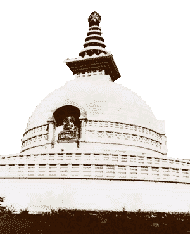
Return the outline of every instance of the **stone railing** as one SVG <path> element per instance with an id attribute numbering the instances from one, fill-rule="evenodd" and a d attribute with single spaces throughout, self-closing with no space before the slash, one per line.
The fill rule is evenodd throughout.
<path id="1" fill-rule="evenodd" d="M 28 139 L 38 135 L 45 134 L 48 132 L 48 124 L 44 124 L 46 125 L 42 125 L 29 130 L 24 133 L 23 136 L 22 141 L 24 141 Z"/>
<path id="2" fill-rule="evenodd" d="M 86 139 L 88 139 L 88 141 L 98 142 L 111 143 L 115 143 L 127 145 L 130 144 L 154 150 L 163 154 L 167 154 L 167 139 L 165 135 L 164 134 L 160 134 L 148 128 L 135 125 L 131 125 L 123 123 L 104 121 L 96 121 L 88 120 L 86 126 Z"/>
<path id="3" fill-rule="evenodd" d="M 144 148 L 162 154 L 167 155 L 167 139 L 165 135 L 156 132 L 151 129 L 145 127 L 116 122 L 104 121 L 99 121 L 89 120 L 82 124 L 80 141 L 90 142 L 95 143 L 103 143 L 112 144 L 129 145 Z M 24 151 L 34 147 L 43 146 L 47 144 L 51 144 L 56 138 L 54 128 L 54 123 L 49 123 L 32 129 L 25 133 L 22 140 L 22 144 L 21 153 L 25 152 Z"/>
<path id="4" fill-rule="evenodd" d="M 9 157 L 0 157 L 0 178 L 51 178 L 87 178 L 127 180 L 142 180 L 162 182 L 190 183 L 190 160 L 182 160 L 166 158 L 159 158 L 143 156 L 127 155 L 114 154 L 68 153 L 61 153 L 55 154 L 26 155 L 20 155 Z"/>
<path id="5" fill-rule="evenodd" d="M 37 146 L 46 144 L 48 139 L 48 124 L 40 126 L 39 126 L 32 129 L 28 131 L 23 135 L 22 142 L 22 147 L 21 152 L 30 148 L 35 147 Z"/>
<path id="6" fill-rule="evenodd" d="M 103 70 L 101 71 L 93 71 L 89 72 L 81 73 L 75 75 L 76 78 L 85 77 L 87 77 L 95 75 L 105 75 L 105 71 Z"/>
<path id="7" fill-rule="evenodd" d="M 47 142 L 48 138 L 48 134 L 44 134 L 42 135 L 43 134 L 35 136 L 31 138 L 30 138 L 27 140 L 23 142 L 22 143 L 22 153 L 25 150 L 30 149 L 28 148 L 36 147 L 40 145 L 45 145 Z"/>

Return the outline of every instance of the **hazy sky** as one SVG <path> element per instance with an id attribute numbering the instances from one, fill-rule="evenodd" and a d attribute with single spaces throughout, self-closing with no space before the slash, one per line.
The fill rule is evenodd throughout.
<path id="1" fill-rule="evenodd" d="M 51 180 L 47 179 L 33 180 L 21 180 L 10 179 L 8 180 L 0 180 L 1 192 L 0 190 L 1 195 L 6 197 L 5 201 L 6 205 L 10 207 L 11 205 L 18 211 L 27 207 L 31 211 L 45 211 L 47 210 L 61 208 L 93 209 L 106 210 L 122 210 L 123 206 L 127 210 L 135 210 L 142 209 L 140 210 L 169 211 L 181 211 L 186 212 L 190 210 L 190 205 L 189 198 L 190 194 L 189 187 L 183 184 L 167 183 L 152 183 L 141 181 L 121 181 L 89 180 L 63 180 L 55 179 Z"/>

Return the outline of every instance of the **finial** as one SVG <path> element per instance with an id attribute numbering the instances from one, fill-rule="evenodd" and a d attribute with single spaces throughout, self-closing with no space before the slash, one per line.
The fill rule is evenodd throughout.
<path id="1" fill-rule="evenodd" d="M 99 26 L 99 24 L 101 20 L 101 16 L 95 11 L 93 12 L 92 12 L 88 19 L 89 25 L 90 28 L 92 26 L 95 25 Z"/>

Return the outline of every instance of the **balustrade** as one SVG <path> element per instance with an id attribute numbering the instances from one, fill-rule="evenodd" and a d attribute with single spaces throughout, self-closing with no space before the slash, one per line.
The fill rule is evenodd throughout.
<path id="1" fill-rule="evenodd" d="M 113 165 L 106 165 L 105 170 L 106 170 L 105 174 L 107 178 L 111 178 L 115 177 L 115 166 Z"/>
<path id="2" fill-rule="evenodd" d="M 61 153 L 55 154 L 50 154 L 22 155 L 7 157 L 1 157 L 0 172 L 0 176 L 16 178 L 35 177 L 60 177 L 67 178 L 71 177 L 100 178 L 125 179 L 123 178 L 163 181 L 172 181 L 190 183 L 190 170 L 188 161 L 177 160 L 173 159 L 152 157 L 132 155 L 109 154 L 73 153 Z M 62 164 L 62 162 L 66 162 L 66 164 Z M 31 161 L 35 164 L 30 164 Z"/>
<path id="3" fill-rule="evenodd" d="M 25 175 L 25 170 L 26 166 L 23 164 L 17 164 L 19 165 L 15 165 L 14 168 L 14 173 L 15 177 L 24 177 Z"/>
<path id="4" fill-rule="evenodd" d="M 85 140 L 100 141 L 113 143 L 117 142 L 121 144 L 127 144 L 132 143 L 137 146 L 142 146 L 146 148 L 150 148 L 159 152 L 161 148 L 162 141 L 166 139 L 165 136 L 163 137 L 159 134 L 151 130 L 144 127 L 115 122 L 103 121 L 98 121 L 88 120 L 86 126 L 86 136 L 88 136 Z M 47 144 L 48 140 L 48 125 L 44 125 L 28 131 L 24 136 L 26 140 L 22 142 L 22 149 L 23 151 L 35 146 Z M 52 125 L 49 121 L 49 133 L 53 131 L 51 127 Z M 28 138 L 30 132 L 31 138 Z M 83 137 L 84 139 L 84 132 Z M 101 131 L 98 130 L 101 129 Z"/>
<path id="5" fill-rule="evenodd" d="M 153 178 L 153 179 L 157 179 L 161 176 L 160 175 L 159 167 L 152 167 L 152 171 L 151 174 Z"/>
<path id="6" fill-rule="evenodd" d="M 183 161 L 181 162 L 182 168 L 184 167 L 187 167 L 187 162 Z"/>
<path id="7" fill-rule="evenodd" d="M 120 165 L 118 165 L 118 178 L 126 178 L 126 166 Z"/>
<path id="8" fill-rule="evenodd" d="M 138 159 L 138 164 L 144 164 L 144 157 L 143 156 L 139 156 Z"/>
<path id="9" fill-rule="evenodd" d="M 137 177 L 137 166 L 130 166 L 130 178 L 132 179 L 136 179 Z"/>
<path id="10" fill-rule="evenodd" d="M 170 178 L 170 168 L 166 167 L 167 168 L 163 167 L 162 168 L 162 178 L 163 180 L 167 180 L 167 182 Z"/>
<path id="11" fill-rule="evenodd" d="M 149 165 L 152 165 L 153 161 L 152 157 L 148 157 L 146 158 L 147 162 L 145 162 Z"/>
<path id="12" fill-rule="evenodd" d="M 132 155 L 130 157 L 130 164 L 136 164 L 137 160 L 136 156 Z"/>
<path id="13" fill-rule="evenodd" d="M 68 164 L 60 164 L 60 176 L 63 177 L 67 177 L 68 175 Z"/>
<path id="14" fill-rule="evenodd" d="M 95 177 L 100 178 L 104 177 L 103 176 L 103 165 L 95 165 Z"/>
<path id="15" fill-rule="evenodd" d="M 118 155 L 112 155 L 112 162 L 118 162 Z"/>
<path id="16" fill-rule="evenodd" d="M 170 172 L 170 176 L 172 181 L 176 181 L 177 180 L 176 175 L 176 169 L 175 168 L 171 168 Z"/>
<path id="17" fill-rule="evenodd" d="M 47 169 L 47 164 L 40 164 L 35 166 L 38 167 L 38 171 L 37 176 L 40 177 L 42 176 L 43 178 L 45 176 Z"/>
<path id="18" fill-rule="evenodd" d="M 0 167 L 0 175 L 2 178 L 6 178 L 4 177 L 9 176 L 8 168 L 8 164 L 1 164 Z"/>
<path id="19" fill-rule="evenodd" d="M 28 164 L 28 176 L 31 177 L 32 176 L 33 178 L 35 171 L 35 164 Z"/>
<path id="20" fill-rule="evenodd" d="M 103 161 L 107 163 L 111 162 L 110 161 L 111 155 L 105 154 L 103 156 Z"/>
<path id="21" fill-rule="evenodd" d="M 99 128 L 103 128 L 104 132 L 106 129 L 104 128 L 110 128 L 111 131 L 115 132 L 126 133 L 139 135 L 139 134 L 143 136 L 147 136 L 147 138 L 150 138 L 155 141 L 160 141 L 160 135 L 151 130 L 147 129 L 143 127 L 143 128 L 139 126 L 133 125 L 129 125 L 122 123 L 107 122 L 99 121 L 95 121 L 89 120 L 87 124 L 88 127 L 94 127 L 95 129 Z M 126 130 L 124 131 L 122 130 Z M 144 134 L 141 134 L 142 133 Z"/>
<path id="22" fill-rule="evenodd" d="M 184 168 L 181 172 L 181 178 L 180 175 L 180 170 L 175 168 L 167 168 L 163 167 L 161 168 L 157 167 L 139 166 L 110 165 L 109 164 L 105 165 L 83 164 L 48 164 L 30 164 L 26 165 L 22 164 L 17 165 L 13 164 L 9 164 L 9 177 L 18 177 L 22 178 L 29 177 L 60 177 L 67 178 L 71 177 L 98 178 L 102 178 L 123 179 L 137 179 L 169 181 L 175 181 L 188 182 L 189 180 L 190 170 Z"/>
<path id="23" fill-rule="evenodd" d="M 88 177 L 86 178 L 91 177 L 91 170 L 92 172 L 91 164 L 84 164 L 83 167 L 83 173 L 84 177 Z"/>
<path id="24" fill-rule="evenodd" d="M 143 175 L 148 176 L 148 166 L 141 166 L 141 175 L 143 176 L 145 176 Z"/>
<path id="25" fill-rule="evenodd" d="M 48 135 L 46 134 L 41 134 L 36 136 L 35 136 L 31 138 L 29 138 L 26 140 L 22 142 L 22 151 L 26 150 L 32 147 L 36 147 L 37 146 L 46 144 L 48 139 Z"/>
<path id="26" fill-rule="evenodd" d="M 105 75 L 105 71 L 104 70 L 100 71 L 96 70 L 98 71 L 93 71 L 89 72 L 81 73 L 75 75 L 76 78 L 87 77 L 95 75 Z"/>
<path id="27" fill-rule="evenodd" d="M 43 126 L 36 127 L 30 130 L 29 130 L 23 134 L 23 138 L 22 141 L 26 141 L 26 140 L 34 137 L 39 134 L 46 134 L 48 130 L 47 125 L 41 125 Z"/>
<path id="28" fill-rule="evenodd" d="M 121 162 L 125 163 L 129 160 L 128 159 L 127 155 L 121 155 Z"/>
<path id="29" fill-rule="evenodd" d="M 71 165 L 71 177 L 78 177 L 79 175 L 79 164 L 75 164 Z"/>
<path id="30" fill-rule="evenodd" d="M 182 169 L 182 178 L 186 179 L 185 180 L 189 179 L 189 177 L 190 171 L 187 169 Z"/>

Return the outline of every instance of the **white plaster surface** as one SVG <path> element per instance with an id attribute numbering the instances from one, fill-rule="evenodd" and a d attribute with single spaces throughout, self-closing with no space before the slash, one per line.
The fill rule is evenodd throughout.
<path id="1" fill-rule="evenodd" d="M 87 118 L 89 119 L 120 122 L 132 124 L 136 124 L 141 126 L 145 126 L 156 131 L 160 133 L 165 133 L 164 126 L 164 121 L 157 121 L 150 107 L 135 93 L 119 84 L 110 81 L 110 76 L 104 75 L 92 75 L 94 76 L 76 78 L 73 80 L 69 81 L 63 86 L 49 94 L 46 98 L 42 100 L 40 104 L 37 106 L 29 120 L 27 127 L 27 130 L 47 123 L 47 120 L 52 117 L 54 111 L 58 108 L 64 105 L 73 105 L 79 108 L 81 112 L 81 116 L 87 113 Z"/>
<path id="2" fill-rule="evenodd" d="M 67 179 L 63 180 L 59 179 L 31 179 L 27 180 L 17 179 L 8 179 L 4 180 L 0 180 L 0 196 L 5 196 L 6 198 L 5 202 L 8 206 L 12 205 L 17 210 L 27 208 L 32 212 L 49 210 L 52 208 L 67 208 L 90 209 L 95 209 L 122 210 L 123 206 L 127 210 L 136 210 L 140 209 L 143 210 L 166 211 L 181 211 L 186 212 L 190 210 L 190 203 L 189 199 L 190 193 L 190 185 L 170 183 L 160 183 L 137 181 L 115 181 L 93 180 Z"/>

